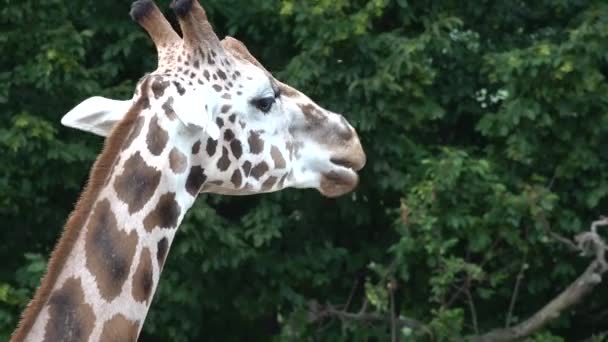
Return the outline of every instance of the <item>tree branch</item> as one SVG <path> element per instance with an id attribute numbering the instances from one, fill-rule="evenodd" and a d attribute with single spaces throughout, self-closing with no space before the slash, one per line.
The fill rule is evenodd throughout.
<path id="1" fill-rule="evenodd" d="M 545 228 L 550 235 L 569 248 L 577 251 L 586 256 L 596 256 L 582 274 L 563 291 L 542 308 L 527 319 L 517 325 L 509 327 L 512 314 L 520 285 L 523 278 L 525 267 L 525 261 L 518 275 L 510 305 L 505 328 L 496 329 L 482 335 L 470 336 L 470 340 L 481 342 L 490 341 L 494 342 L 518 340 L 529 336 L 543 328 L 550 322 L 575 305 L 579 303 L 602 282 L 602 276 L 608 269 L 608 263 L 605 258 L 608 246 L 597 232 L 599 227 L 608 226 L 608 218 L 603 217 L 601 220 L 593 222 L 589 231 L 577 235 L 574 242 L 552 232 L 546 220 Z M 347 312 L 348 308 L 341 310 L 330 304 L 322 306 L 315 302 L 311 303 L 309 307 L 309 320 L 312 324 L 326 319 L 337 318 L 343 321 L 352 321 L 370 324 L 379 323 L 390 324 L 393 341 L 395 338 L 394 333 L 397 328 L 407 327 L 413 330 L 420 330 L 429 336 L 433 336 L 432 331 L 423 323 L 414 319 L 395 315 L 394 300 L 391 296 L 391 312 L 386 313 L 368 312 L 368 303 L 365 297 L 361 308 L 357 313 Z M 475 328 L 477 326 L 475 309 L 471 293 L 465 286 L 463 290 L 471 309 Z M 391 265 L 390 269 L 395 265 Z"/>
<path id="2" fill-rule="evenodd" d="M 510 341 L 527 337 L 541 329 L 552 320 L 560 316 L 560 314 L 582 301 L 583 298 L 593 291 L 596 286 L 602 282 L 602 276 L 608 269 L 605 258 L 605 254 L 608 247 L 597 232 L 597 228 L 601 226 L 608 226 L 608 218 L 603 218 L 592 223 L 590 231 L 579 234 L 575 238 L 577 243 L 575 244 L 568 240 L 570 244 L 574 245 L 583 255 L 590 255 L 594 253 L 596 257 L 581 275 L 561 293 L 528 319 L 511 328 L 497 329 L 480 336 L 473 337 L 473 340 L 482 342 L 489 341 Z"/>
<path id="3" fill-rule="evenodd" d="M 493 330 L 483 335 L 475 337 L 474 340 L 479 342 L 492 341 L 510 341 L 527 337 L 541 329 L 550 321 L 560 316 L 561 313 L 578 303 L 598 285 L 602 280 L 599 264 L 594 260 L 587 268 L 585 272 L 565 290 L 541 309 L 528 319 L 517 325 L 510 328 Z"/>

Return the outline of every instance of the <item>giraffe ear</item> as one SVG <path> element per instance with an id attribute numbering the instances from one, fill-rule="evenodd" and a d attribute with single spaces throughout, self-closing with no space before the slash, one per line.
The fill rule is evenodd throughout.
<path id="1" fill-rule="evenodd" d="M 117 122 L 121 120 L 130 108 L 132 104 L 131 100 L 122 101 L 109 99 L 102 97 L 92 97 L 87 99 L 68 112 L 61 120 L 62 125 L 98 135 L 100 136 L 107 137 Z"/>

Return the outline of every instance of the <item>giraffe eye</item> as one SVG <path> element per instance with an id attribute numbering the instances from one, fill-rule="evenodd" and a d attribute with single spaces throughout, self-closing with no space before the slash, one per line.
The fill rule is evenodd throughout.
<path id="1" fill-rule="evenodd" d="M 275 98 L 271 97 L 266 97 L 264 98 L 256 99 L 252 101 L 253 105 L 258 109 L 264 113 L 268 113 L 271 110 L 272 106 L 275 102 Z"/>

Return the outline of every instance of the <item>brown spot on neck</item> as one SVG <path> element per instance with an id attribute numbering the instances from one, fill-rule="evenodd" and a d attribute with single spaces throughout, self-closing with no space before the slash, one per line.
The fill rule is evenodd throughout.
<path id="1" fill-rule="evenodd" d="M 136 120 L 142 124 L 138 125 L 143 127 L 143 119 L 138 117 L 148 100 L 145 91 L 143 94 L 134 104 L 105 141 L 103 150 L 95 162 L 91 170 L 88 182 L 68 220 L 63 233 L 50 258 L 47 272 L 43 278 L 41 283 L 32 300 L 23 313 L 21 321 L 12 336 L 12 341 L 23 341 L 38 317 L 44 305 L 49 299 L 52 290 L 66 262 L 89 215 L 110 172 L 112 166 L 123 147 L 130 144 L 127 137 L 135 137 L 139 135 Z M 145 78 L 140 88 L 147 89 L 149 78 Z"/>
<path id="2" fill-rule="evenodd" d="M 163 237 L 162 239 L 158 241 L 157 246 L 157 261 L 160 269 L 162 269 L 168 252 L 169 246 L 169 245 L 167 237 Z"/>
<path id="3" fill-rule="evenodd" d="M 110 342 L 133 342 L 137 341 L 138 336 L 139 332 L 139 322 L 137 321 L 134 322 L 129 320 L 122 314 L 117 314 L 107 321 L 104 324 L 101 336 L 99 341 Z"/>
<path id="4" fill-rule="evenodd" d="M 138 241 L 138 237 L 136 232 L 132 231 L 128 234 L 118 228 L 116 217 L 112 211 L 109 200 L 105 199 L 97 204 L 87 227 L 87 231 L 85 241 L 86 265 L 90 272 L 95 276 L 100 293 L 105 300 L 110 301 L 118 296 L 124 283 L 127 279 L 135 251 Z"/>
<path id="5" fill-rule="evenodd" d="M 152 289 L 154 284 L 153 277 L 152 260 L 150 251 L 147 247 L 142 249 L 140 261 L 135 272 L 133 280 L 132 291 L 132 295 L 135 300 L 139 302 L 144 302 L 148 303 L 150 301 L 150 297 L 152 293 Z"/>
<path id="6" fill-rule="evenodd" d="M 143 128 L 145 122 L 145 118 L 143 116 L 139 116 L 135 122 L 133 128 L 128 135 L 128 136 L 125 140 L 123 146 L 123 150 L 124 150 L 131 146 L 131 145 L 136 138 L 140 135 Z"/>
<path id="7" fill-rule="evenodd" d="M 142 209 L 152 196 L 156 190 L 160 182 L 161 172 L 150 166 L 148 166 L 141 156 L 139 152 L 137 152 L 127 160 L 124 165 L 124 172 L 114 180 L 114 187 L 117 193 L 118 198 L 127 204 L 129 208 L 129 213 L 132 214 Z"/>
<path id="8" fill-rule="evenodd" d="M 143 223 L 145 229 L 150 233 L 155 227 L 166 228 L 176 228 L 178 219 L 182 210 L 176 200 L 176 195 L 173 191 L 165 194 L 160 197 L 157 205 L 146 217 Z"/>
<path id="9" fill-rule="evenodd" d="M 45 329 L 44 342 L 53 342 L 57 341 L 76 342 L 88 340 L 94 327 L 95 315 L 91 306 L 84 301 L 84 293 L 80 280 L 75 278 L 69 278 L 60 289 L 52 293 L 48 301 L 49 313 L 49 320 Z"/>
<path id="10" fill-rule="evenodd" d="M 169 136 L 166 130 L 162 128 L 159 124 L 158 116 L 154 116 L 150 121 L 146 139 L 146 142 L 149 150 L 152 154 L 157 156 L 160 155 L 165 148 L 168 142 Z"/>
<path id="11" fill-rule="evenodd" d="M 174 100 L 172 96 L 169 96 L 165 103 L 161 106 L 164 111 L 166 116 L 172 121 L 176 119 L 178 117 L 173 109 L 173 104 Z"/>

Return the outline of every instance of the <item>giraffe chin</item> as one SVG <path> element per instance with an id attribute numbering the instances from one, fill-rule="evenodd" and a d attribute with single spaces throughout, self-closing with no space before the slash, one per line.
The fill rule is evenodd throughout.
<path id="1" fill-rule="evenodd" d="M 347 194 L 355 189 L 359 182 L 359 177 L 356 172 L 348 168 L 341 167 L 341 168 L 322 174 L 319 190 L 324 197 L 335 198 Z"/>

